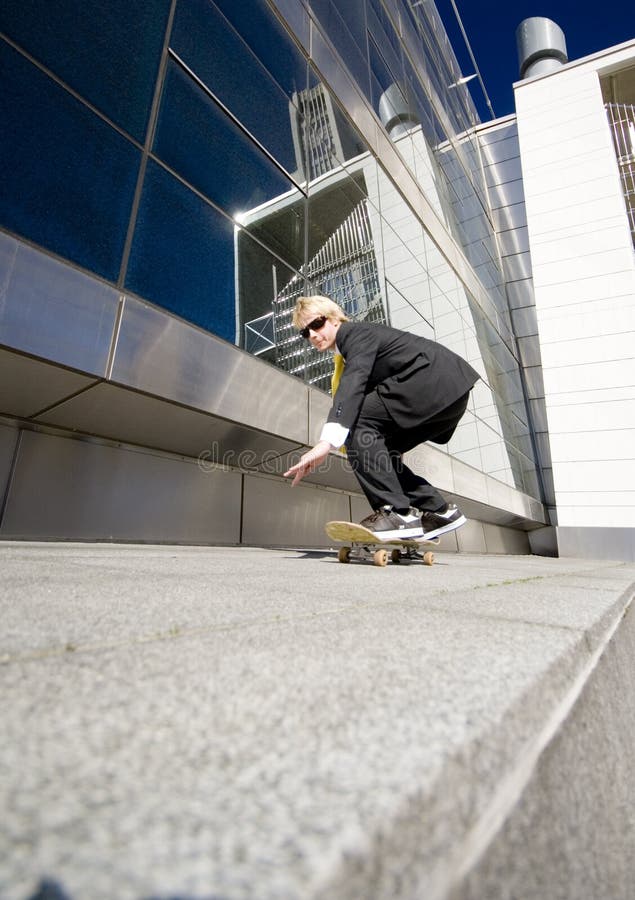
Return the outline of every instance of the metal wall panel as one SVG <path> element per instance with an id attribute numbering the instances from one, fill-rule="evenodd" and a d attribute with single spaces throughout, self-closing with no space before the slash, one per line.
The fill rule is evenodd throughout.
<path id="1" fill-rule="evenodd" d="M 537 335 L 538 331 L 537 318 L 535 306 L 532 305 L 518 309 L 513 309 L 511 312 L 512 321 L 515 337 L 523 337 Z"/>
<path id="2" fill-rule="evenodd" d="M 469 519 L 462 528 L 457 530 L 457 541 L 460 552 L 477 553 L 487 553 L 487 546 L 482 523 L 478 521 Z"/>
<path id="3" fill-rule="evenodd" d="M 528 279 L 532 277 L 531 257 L 529 252 L 524 252 L 514 255 L 506 256 L 503 260 L 503 265 L 505 276 L 508 281 L 515 281 L 523 279 Z"/>
<path id="4" fill-rule="evenodd" d="M 127 297 L 125 304 L 111 377 L 113 381 L 208 412 L 299 443 L 307 443 L 308 429 L 306 410 L 306 386 L 296 379 L 272 367 L 263 368 L 263 362 L 217 338 L 136 299 Z"/>
<path id="5" fill-rule="evenodd" d="M 90 390 L 72 398 L 38 417 L 39 422 L 139 445 L 198 458 L 205 469 L 218 464 L 244 469 L 253 469 L 286 455 L 299 446 L 297 442 L 291 442 L 150 396 L 102 382 Z"/>
<path id="6" fill-rule="evenodd" d="M 483 140 L 483 136 L 479 134 L 479 142 L 481 146 L 486 166 L 494 166 L 502 162 L 513 159 L 519 159 L 519 144 L 516 129 L 514 129 L 514 133 L 507 131 L 506 136 L 499 140 L 486 143 Z M 518 164 L 518 171 L 520 171 L 520 161 Z"/>
<path id="7" fill-rule="evenodd" d="M 511 230 L 522 229 L 527 227 L 526 207 L 523 197 L 523 202 L 511 202 L 502 208 L 498 207 L 494 215 L 496 227 L 498 233 Z M 490 193 L 493 205 L 496 205 L 496 198 L 506 194 L 511 191 L 513 195 L 516 190 L 512 185 L 520 185 L 522 189 L 522 181 L 518 181 L 492 187 Z"/>
<path id="8" fill-rule="evenodd" d="M 24 431 L 0 533 L 1 538 L 24 539 L 57 539 L 203 543 L 240 543 L 241 476 L 237 473 L 215 471 L 203 472 L 194 462 L 88 441 Z"/>
<path id="9" fill-rule="evenodd" d="M 520 160 L 518 154 L 515 157 L 500 161 L 493 165 L 486 167 L 485 172 L 487 186 L 499 185 L 518 180 L 521 176 Z"/>
<path id="10" fill-rule="evenodd" d="M 507 285 L 507 292 L 510 308 L 515 309 L 529 306 L 534 307 L 535 303 L 533 284 L 533 279 L 529 278 L 517 282 L 511 283 Z"/>
<path id="11" fill-rule="evenodd" d="M 485 474 L 453 457 L 450 457 L 452 468 L 453 486 L 453 491 L 461 497 L 468 497 L 477 502 L 488 503 L 487 478 Z"/>
<path id="12" fill-rule="evenodd" d="M 517 344 L 521 361 L 524 367 L 535 367 L 541 365 L 541 360 L 540 345 L 538 335 L 527 337 L 518 338 Z"/>
<path id="13" fill-rule="evenodd" d="M 324 523 L 332 519 L 347 520 L 350 514 L 349 500 L 347 494 L 300 485 L 295 488 L 280 480 L 246 475 L 244 485 L 243 542 L 247 544 L 300 547 L 304 546 L 325 547 L 333 544 L 324 532 Z"/>
<path id="14" fill-rule="evenodd" d="M 483 532 L 488 553 L 495 553 L 525 555 L 531 552 L 527 533 L 516 529 L 506 528 L 483 523 Z"/>
<path id="15" fill-rule="evenodd" d="M 589 558 L 635 562 L 635 529 L 629 528 L 560 527 L 556 528 L 559 555 L 580 558 Z"/>
<path id="16" fill-rule="evenodd" d="M 0 423 L 0 514 L 1 516 L 3 502 L 9 481 L 14 454 L 19 435 L 19 430 L 17 427 Z"/>
<path id="17" fill-rule="evenodd" d="M 510 230 L 506 230 L 499 233 L 499 238 L 502 256 L 506 256 L 529 251 L 529 247 L 528 230 L 526 226 L 519 225 Z"/>
<path id="18" fill-rule="evenodd" d="M 542 366 L 536 366 L 534 367 L 529 367 L 525 369 L 525 375 L 527 387 L 527 393 L 530 400 L 539 398 L 544 399 L 545 393 Z"/>
<path id="19" fill-rule="evenodd" d="M 535 436 L 538 443 L 538 449 L 542 459 L 548 458 L 549 450 L 548 425 L 546 409 L 544 397 L 537 400 L 530 399 L 529 403 L 532 416 L 532 421 L 535 431 Z M 541 445 L 541 437 L 545 444 Z"/>
<path id="20" fill-rule="evenodd" d="M 60 363 L 65 366 L 97 375 L 105 374 L 119 303 L 119 294 L 115 289 L 0 232 L 0 344 Z"/>
<path id="21" fill-rule="evenodd" d="M 81 375 L 48 363 L 32 359 L 0 348 L 0 413 L 26 418 L 32 416 L 95 382 L 94 377 Z"/>
<path id="22" fill-rule="evenodd" d="M 506 207 L 501 207 L 492 210 L 492 222 L 497 233 L 507 230 L 514 227 L 516 222 L 525 220 L 525 202 L 519 202 L 512 206 Z"/>
<path id="23" fill-rule="evenodd" d="M 481 147 L 485 149 L 487 153 L 495 154 L 496 152 L 492 145 L 514 140 L 516 141 L 516 151 L 518 154 L 518 133 L 516 120 L 514 116 L 508 122 L 499 124 L 493 127 L 487 122 L 482 128 L 478 130 L 478 140 Z"/>
<path id="24" fill-rule="evenodd" d="M 316 389 L 309 388 L 308 398 L 309 404 L 309 425 L 308 429 L 309 443 L 312 447 L 318 441 L 322 427 L 326 420 L 332 404 L 331 397 Z"/>
<path id="25" fill-rule="evenodd" d="M 427 444 L 422 444 L 407 453 L 404 457 L 406 464 L 414 471 L 423 476 L 442 491 L 455 491 L 455 482 L 451 457 L 445 451 Z"/>
<path id="26" fill-rule="evenodd" d="M 300 0 L 271 0 L 271 4 L 276 7 L 281 17 L 293 31 L 299 41 L 305 48 L 308 53 L 310 49 L 310 21 L 307 13 Z"/>
<path id="27" fill-rule="evenodd" d="M 497 184 L 490 188 L 489 194 L 491 203 L 493 209 L 498 209 L 502 207 L 510 208 L 520 204 L 524 207 L 525 198 L 524 193 L 523 182 L 519 179 L 503 184 Z"/>

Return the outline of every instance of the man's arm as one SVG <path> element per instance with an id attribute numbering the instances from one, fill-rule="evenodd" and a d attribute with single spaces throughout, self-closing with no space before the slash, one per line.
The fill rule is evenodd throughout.
<path id="1" fill-rule="evenodd" d="M 320 440 L 313 448 L 302 455 L 299 462 L 284 473 L 284 477 L 294 476 L 292 486 L 296 486 L 303 477 L 318 467 L 327 457 L 333 446 L 327 440 Z"/>

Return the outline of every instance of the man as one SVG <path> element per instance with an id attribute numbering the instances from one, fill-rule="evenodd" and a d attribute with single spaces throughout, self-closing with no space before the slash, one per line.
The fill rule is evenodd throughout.
<path id="1" fill-rule="evenodd" d="M 402 454 L 428 439 L 442 445 L 449 441 L 466 409 L 470 390 L 480 376 L 467 362 L 441 344 L 387 326 L 349 321 L 341 308 L 325 296 L 299 297 L 293 316 L 293 323 L 318 351 L 336 350 L 336 371 L 344 364 L 340 382 L 334 385 L 333 404 L 317 444 L 284 474 L 296 483 L 325 460 L 331 450 L 344 445 L 354 473 L 374 512 L 360 523 L 384 540 L 424 537 L 430 539 L 460 527 L 467 521 L 455 505 L 447 503 L 439 492 L 424 478 L 413 473 L 403 462 Z"/>

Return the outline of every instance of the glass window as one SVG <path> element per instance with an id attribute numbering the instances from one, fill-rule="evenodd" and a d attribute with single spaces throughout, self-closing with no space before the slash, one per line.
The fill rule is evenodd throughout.
<path id="1" fill-rule="evenodd" d="M 215 4 L 261 63 L 290 99 L 297 92 L 306 88 L 307 61 L 270 8 L 266 0 L 251 0 L 247 3 L 234 0 L 215 0 Z M 208 0 L 187 0 L 187 5 L 194 9 L 212 5 Z M 253 88 L 249 82 L 249 93 Z"/>
<path id="2" fill-rule="evenodd" d="M 3 41 L 0 45 L 0 119 L 3 125 L 3 138 L 0 142 L 0 170 L 3 174 L 3 200 L 0 213 L 4 227 L 112 281 L 117 281 L 138 172 L 140 154 L 137 148 Z"/>
<path id="3" fill-rule="evenodd" d="M 365 0 L 349 0 L 345 3 L 337 3 L 332 0 L 310 0 L 311 10 L 320 22 L 323 30 L 328 36 L 340 57 L 366 96 L 368 96 L 368 68 L 366 38 Z"/>
<path id="4" fill-rule="evenodd" d="M 144 141 L 166 29 L 170 0 L 110 0 L 100 3 L 88 3 L 81 0 L 58 0 L 53 4 L 48 0 L 5 0 L 0 6 L 0 30 L 115 122 L 140 141 Z"/>
<path id="5" fill-rule="evenodd" d="M 244 324 L 268 314 L 273 310 L 276 298 L 299 273 L 286 265 L 257 240 L 253 238 L 251 232 L 245 229 L 239 229 L 236 235 L 236 262 L 238 302 L 241 323 Z"/>
<path id="6" fill-rule="evenodd" d="M 367 148 L 359 134 L 346 117 L 334 97 L 311 69 L 309 87 L 298 95 L 298 114 L 301 118 L 302 126 L 297 128 L 297 154 L 298 166 L 302 168 L 304 179 L 311 181 L 326 173 L 341 167 L 349 160 L 367 152 Z"/>
<path id="7" fill-rule="evenodd" d="M 272 214 L 293 207 L 286 230 L 280 223 L 284 215 L 276 216 L 276 227 L 271 229 L 271 248 L 288 256 L 292 266 L 302 262 L 304 245 L 302 193 L 194 80 L 175 63 L 171 62 L 168 69 L 157 129 L 154 151 L 169 166 L 241 224 L 256 222 L 262 239 L 268 240 L 267 224 Z"/>
<path id="8" fill-rule="evenodd" d="M 299 124 L 291 100 L 307 86 L 307 62 L 278 31 L 252 4 L 233 4 L 234 10 L 226 10 L 246 29 L 252 13 L 263 29 L 255 46 L 265 54 L 259 59 L 222 13 L 208 0 L 190 0 L 179 3 L 170 46 L 203 83 L 241 123 L 278 161 L 293 176 L 298 168 L 295 149 Z M 254 42 L 254 22 L 249 22 L 249 38 Z M 276 81 L 266 66 L 270 64 L 281 81 Z M 266 34 L 271 39 L 267 45 Z"/>
<path id="9" fill-rule="evenodd" d="M 153 152 L 194 186 L 207 195 L 232 216 L 244 208 L 254 207 L 289 188 L 290 183 L 280 170 L 192 77 L 175 62 L 170 60 L 166 75 Z"/>
<path id="10" fill-rule="evenodd" d="M 234 226 L 230 221 L 154 162 L 150 161 L 146 173 L 125 286 L 133 292 L 230 341 L 234 342 L 236 329 L 235 310 Z"/>

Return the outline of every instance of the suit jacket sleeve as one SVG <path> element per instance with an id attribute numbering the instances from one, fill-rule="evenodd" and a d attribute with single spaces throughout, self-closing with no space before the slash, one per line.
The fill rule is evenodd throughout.
<path id="1" fill-rule="evenodd" d="M 379 350 L 379 334 L 375 328 L 356 329 L 347 323 L 343 323 L 338 332 L 337 345 L 345 360 L 345 368 L 331 409 L 327 418 L 327 422 L 335 422 L 350 429 L 356 421 L 366 394 L 368 382 Z"/>

